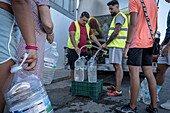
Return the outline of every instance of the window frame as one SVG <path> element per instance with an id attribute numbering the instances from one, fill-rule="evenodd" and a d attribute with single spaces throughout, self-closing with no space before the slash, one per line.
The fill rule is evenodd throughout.
<path id="1" fill-rule="evenodd" d="M 61 6 L 60 6 L 59 5 L 51 0 L 49 0 L 50 4 L 50 6 L 61 13 L 66 16 L 69 17 L 70 19 L 76 20 L 76 4 L 77 4 L 77 0 L 74 0 L 73 4 L 74 6 L 73 6 L 74 13 L 72 13 L 70 11 L 71 8 L 70 9 L 71 5 L 69 4 L 69 11 L 67 11 L 66 9 L 64 9 L 64 6 L 61 7 Z M 71 0 L 68 0 L 71 1 Z M 64 1 L 64 0 L 63 0 Z M 63 5 L 64 5 L 64 4 Z"/>

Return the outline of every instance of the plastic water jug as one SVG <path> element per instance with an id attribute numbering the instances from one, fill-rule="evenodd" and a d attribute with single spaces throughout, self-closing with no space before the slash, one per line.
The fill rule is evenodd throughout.
<path id="1" fill-rule="evenodd" d="M 148 105 L 151 103 L 150 95 L 148 85 L 147 79 L 145 77 L 144 81 L 144 85 L 143 96 L 143 102 Z"/>
<path id="2" fill-rule="evenodd" d="M 80 56 L 75 62 L 74 76 L 74 80 L 77 81 L 81 82 L 84 81 L 84 67 L 85 65 L 83 60 Z"/>
<path id="3" fill-rule="evenodd" d="M 141 97 L 143 100 L 144 92 L 144 86 L 146 77 L 145 79 L 144 77 L 144 79 L 141 83 L 141 89 L 140 87 L 141 91 Z"/>
<path id="4" fill-rule="evenodd" d="M 82 60 L 84 61 L 84 80 L 88 80 L 88 70 L 87 72 L 88 69 L 86 57 L 82 56 Z"/>
<path id="5" fill-rule="evenodd" d="M 44 66 L 51 68 L 56 68 L 57 63 L 59 55 L 57 51 L 57 44 L 58 43 L 54 42 L 49 46 L 51 47 L 45 50 L 44 62 Z"/>
<path id="6" fill-rule="evenodd" d="M 50 47 L 45 50 L 44 65 L 43 78 L 42 80 L 43 84 L 50 84 L 52 82 L 55 72 L 58 60 L 59 55 L 57 51 L 57 44 L 58 43 L 54 42 L 50 45 Z"/>
<path id="7" fill-rule="evenodd" d="M 32 74 L 28 76 L 27 77 L 24 73 L 27 71 L 23 71 L 22 67 L 17 64 L 11 68 L 11 75 L 7 81 L 4 88 L 3 89 L 5 99 L 7 104 L 9 108 L 9 112 L 12 113 L 41 113 L 39 112 L 48 113 L 53 113 L 53 111 L 51 103 L 45 89 L 37 75 Z"/>
<path id="8" fill-rule="evenodd" d="M 91 58 L 88 62 L 87 64 L 88 66 L 88 82 L 97 82 L 97 64 L 94 58 L 92 56 Z"/>

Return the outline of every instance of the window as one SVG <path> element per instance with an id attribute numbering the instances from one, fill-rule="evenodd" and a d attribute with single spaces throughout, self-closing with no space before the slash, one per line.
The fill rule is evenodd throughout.
<path id="1" fill-rule="evenodd" d="M 50 0 L 51 7 L 55 9 L 65 15 L 74 20 L 76 19 L 76 8 L 77 0 Z"/>

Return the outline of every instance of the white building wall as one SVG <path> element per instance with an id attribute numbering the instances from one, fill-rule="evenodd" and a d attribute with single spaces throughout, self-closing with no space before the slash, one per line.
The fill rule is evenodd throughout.
<path id="1" fill-rule="evenodd" d="M 59 54 L 59 58 L 57 66 L 57 70 L 58 69 L 64 68 L 64 46 L 67 46 L 67 42 L 69 33 L 68 30 L 70 25 L 73 20 L 67 17 L 59 12 L 52 8 L 50 9 L 53 22 L 54 26 L 54 31 L 53 29 L 54 33 L 55 37 L 54 36 L 54 41 L 57 42 L 57 50 Z M 50 47 L 49 46 L 49 44 L 46 40 L 46 48 Z"/>

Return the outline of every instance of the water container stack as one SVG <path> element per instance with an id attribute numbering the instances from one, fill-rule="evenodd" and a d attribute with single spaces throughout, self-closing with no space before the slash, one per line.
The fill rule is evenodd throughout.
<path id="1" fill-rule="evenodd" d="M 80 57 L 80 53 L 78 58 L 75 62 L 74 77 L 74 81 L 72 81 L 72 85 L 71 88 L 72 92 L 72 96 L 80 95 L 83 96 L 87 96 L 93 99 L 98 99 L 103 93 L 102 94 L 103 90 L 103 80 L 97 80 L 97 65 L 95 59 L 95 58 L 97 54 L 100 50 L 99 49 L 93 57 L 91 57 L 91 59 L 87 62 L 88 61 L 84 58 L 86 57 Z M 83 46 L 80 50 L 84 47 L 86 46 Z M 87 81 L 87 77 L 88 75 L 88 79 Z M 90 45 L 85 45 L 88 46 Z"/>
<path id="2" fill-rule="evenodd" d="M 57 51 L 57 44 L 58 43 L 54 42 L 50 45 L 50 47 L 45 50 L 44 63 L 43 78 L 42 80 L 43 84 L 50 84 L 52 82 L 55 72 L 58 60 L 59 55 Z"/>
<path id="3" fill-rule="evenodd" d="M 27 71 L 23 71 L 21 65 L 15 64 L 11 69 L 11 73 L 12 73 L 10 77 L 7 81 L 4 88 L 3 89 L 5 99 L 7 104 L 9 108 L 9 112 L 12 113 L 43 113 L 53 113 L 53 111 L 51 103 L 44 87 L 37 75 L 32 74 L 28 76 L 24 74 Z"/>
<path id="4" fill-rule="evenodd" d="M 87 75 L 88 77 L 88 82 L 97 82 L 97 64 L 95 60 L 96 55 L 97 55 L 100 50 L 98 50 L 92 58 L 91 56 L 91 58 L 88 62 L 86 60 L 85 57 L 82 56 L 81 58 L 79 54 L 79 56 L 77 60 L 75 62 L 74 76 L 74 80 L 77 81 L 83 82 L 83 81 L 87 79 Z M 80 51 L 83 47 L 85 47 L 84 45 L 81 49 L 80 47 Z M 88 46 L 90 45 L 85 45 Z M 87 62 L 87 63 L 86 65 L 86 61 Z"/>

